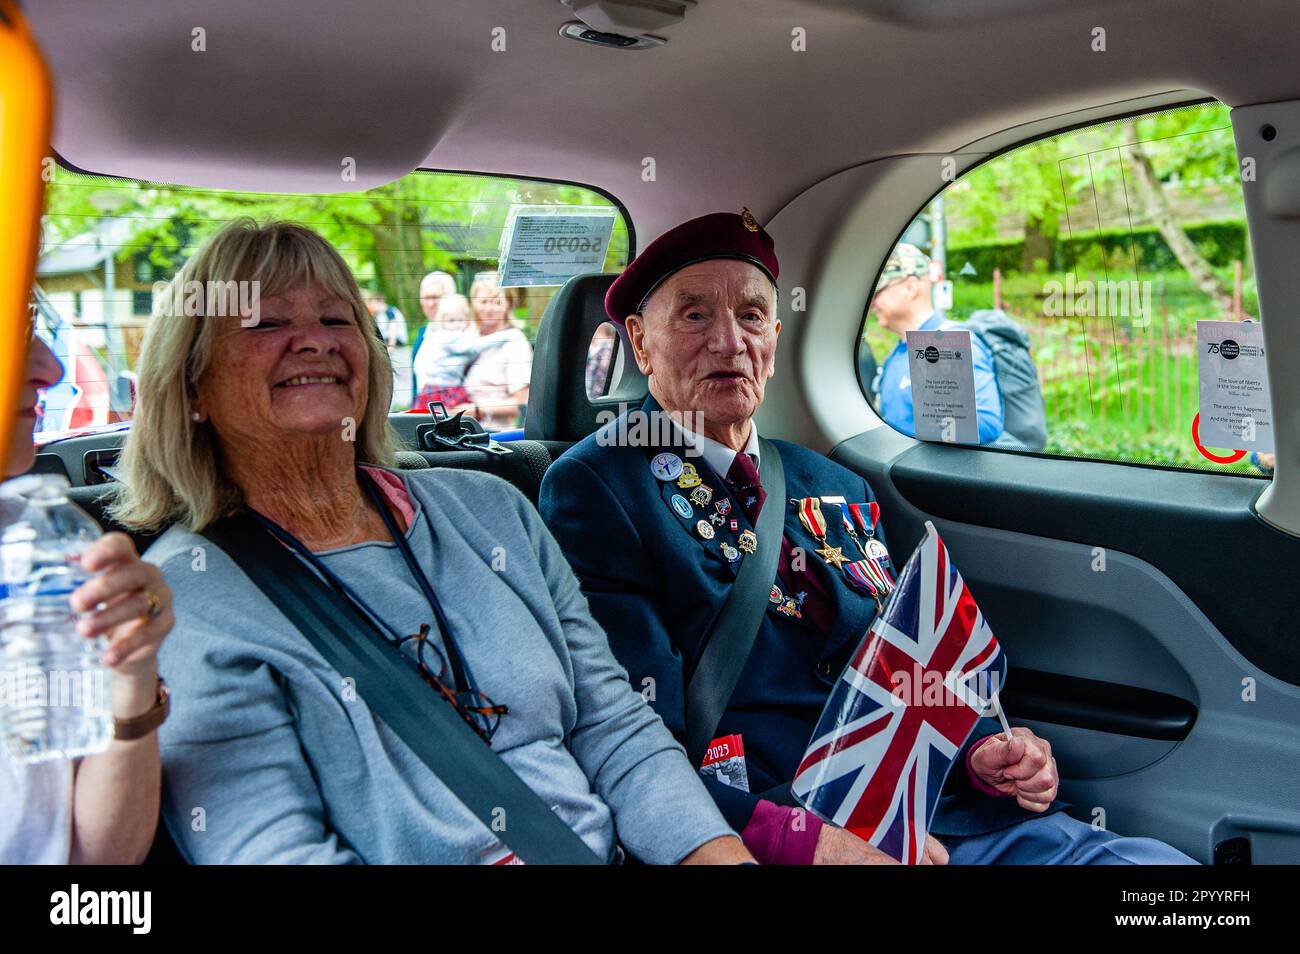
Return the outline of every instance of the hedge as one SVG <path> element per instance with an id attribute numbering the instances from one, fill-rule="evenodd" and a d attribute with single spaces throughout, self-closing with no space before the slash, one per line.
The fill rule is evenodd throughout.
<path id="1" fill-rule="evenodd" d="M 1053 257 L 1047 264 L 1047 272 L 1060 272 L 1102 268 L 1104 252 L 1106 266 L 1132 270 L 1135 249 L 1138 272 L 1178 270 L 1181 266 L 1156 228 L 1149 226 L 1132 230 L 1115 228 L 1076 233 L 1073 237 L 1058 236 Z M 1248 239 L 1245 221 L 1216 221 L 1189 226 L 1184 230 L 1199 252 L 1215 267 L 1230 267 L 1234 260 L 1248 259 Z M 947 253 L 948 273 L 953 279 L 969 260 L 981 278 L 988 278 L 997 267 L 1005 274 L 1022 271 L 1024 240 L 950 246 Z"/>

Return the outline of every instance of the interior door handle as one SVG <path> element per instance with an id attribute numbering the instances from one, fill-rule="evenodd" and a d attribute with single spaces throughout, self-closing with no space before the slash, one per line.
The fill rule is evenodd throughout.
<path id="1" fill-rule="evenodd" d="M 1000 695 L 1009 713 L 1019 718 L 1155 740 L 1180 741 L 1188 735 L 1196 719 L 1197 710 L 1194 704 L 1179 697 L 1152 690 L 1073 676 L 1012 667 Z"/>

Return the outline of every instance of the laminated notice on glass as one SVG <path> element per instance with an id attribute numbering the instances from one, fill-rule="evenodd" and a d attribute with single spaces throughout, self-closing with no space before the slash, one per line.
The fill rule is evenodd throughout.
<path id="1" fill-rule="evenodd" d="M 1197 323 L 1199 389 L 1199 438 L 1202 445 L 1268 453 L 1274 451 L 1273 428 L 1262 326 L 1253 321 L 1203 320 Z"/>
<path id="2" fill-rule="evenodd" d="M 577 274 L 602 272 L 617 211 L 611 208 L 562 206 L 516 206 L 511 208 L 503 233 L 499 267 L 500 285 L 506 287 L 559 286 Z"/>
<path id="3" fill-rule="evenodd" d="M 965 330 L 939 330 L 935 331 L 910 331 L 906 333 L 916 437 L 922 440 L 974 444 L 979 440 L 970 332 Z"/>

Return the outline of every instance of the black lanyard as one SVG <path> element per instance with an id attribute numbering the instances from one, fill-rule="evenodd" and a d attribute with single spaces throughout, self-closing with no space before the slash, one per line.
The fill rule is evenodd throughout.
<path id="1" fill-rule="evenodd" d="M 358 467 L 357 478 L 376 506 L 390 535 L 434 613 L 433 630 L 445 649 L 457 693 L 476 691 L 476 686 L 451 631 L 440 603 L 429 581 L 369 474 Z M 381 616 L 373 611 L 368 604 L 343 581 L 315 554 L 290 533 L 263 515 L 249 508 L 253 517 L 269 531 L 311 565 L 327 583 L 368 617 L 379 628 L 392 634 L 391 641 L 399 643 L 405 638 L 390 628 Z"/>

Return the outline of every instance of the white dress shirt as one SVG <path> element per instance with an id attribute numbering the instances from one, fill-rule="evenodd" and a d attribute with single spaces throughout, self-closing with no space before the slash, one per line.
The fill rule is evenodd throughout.
<path id="1" fill-rule="evenodd" d="M 737 452 L 731 448 L 713 439 L 685 428 L 678 424 L 678 428 L 683 434 L 687 442 L 687 446 L 697 446 L 706 463 L 722 478 L 726 479 Z M 756 426 L 751 419 L 750 433 L 743 452 L 749 455 L 756 468 L 759 466 L 759 437 Z"/>

